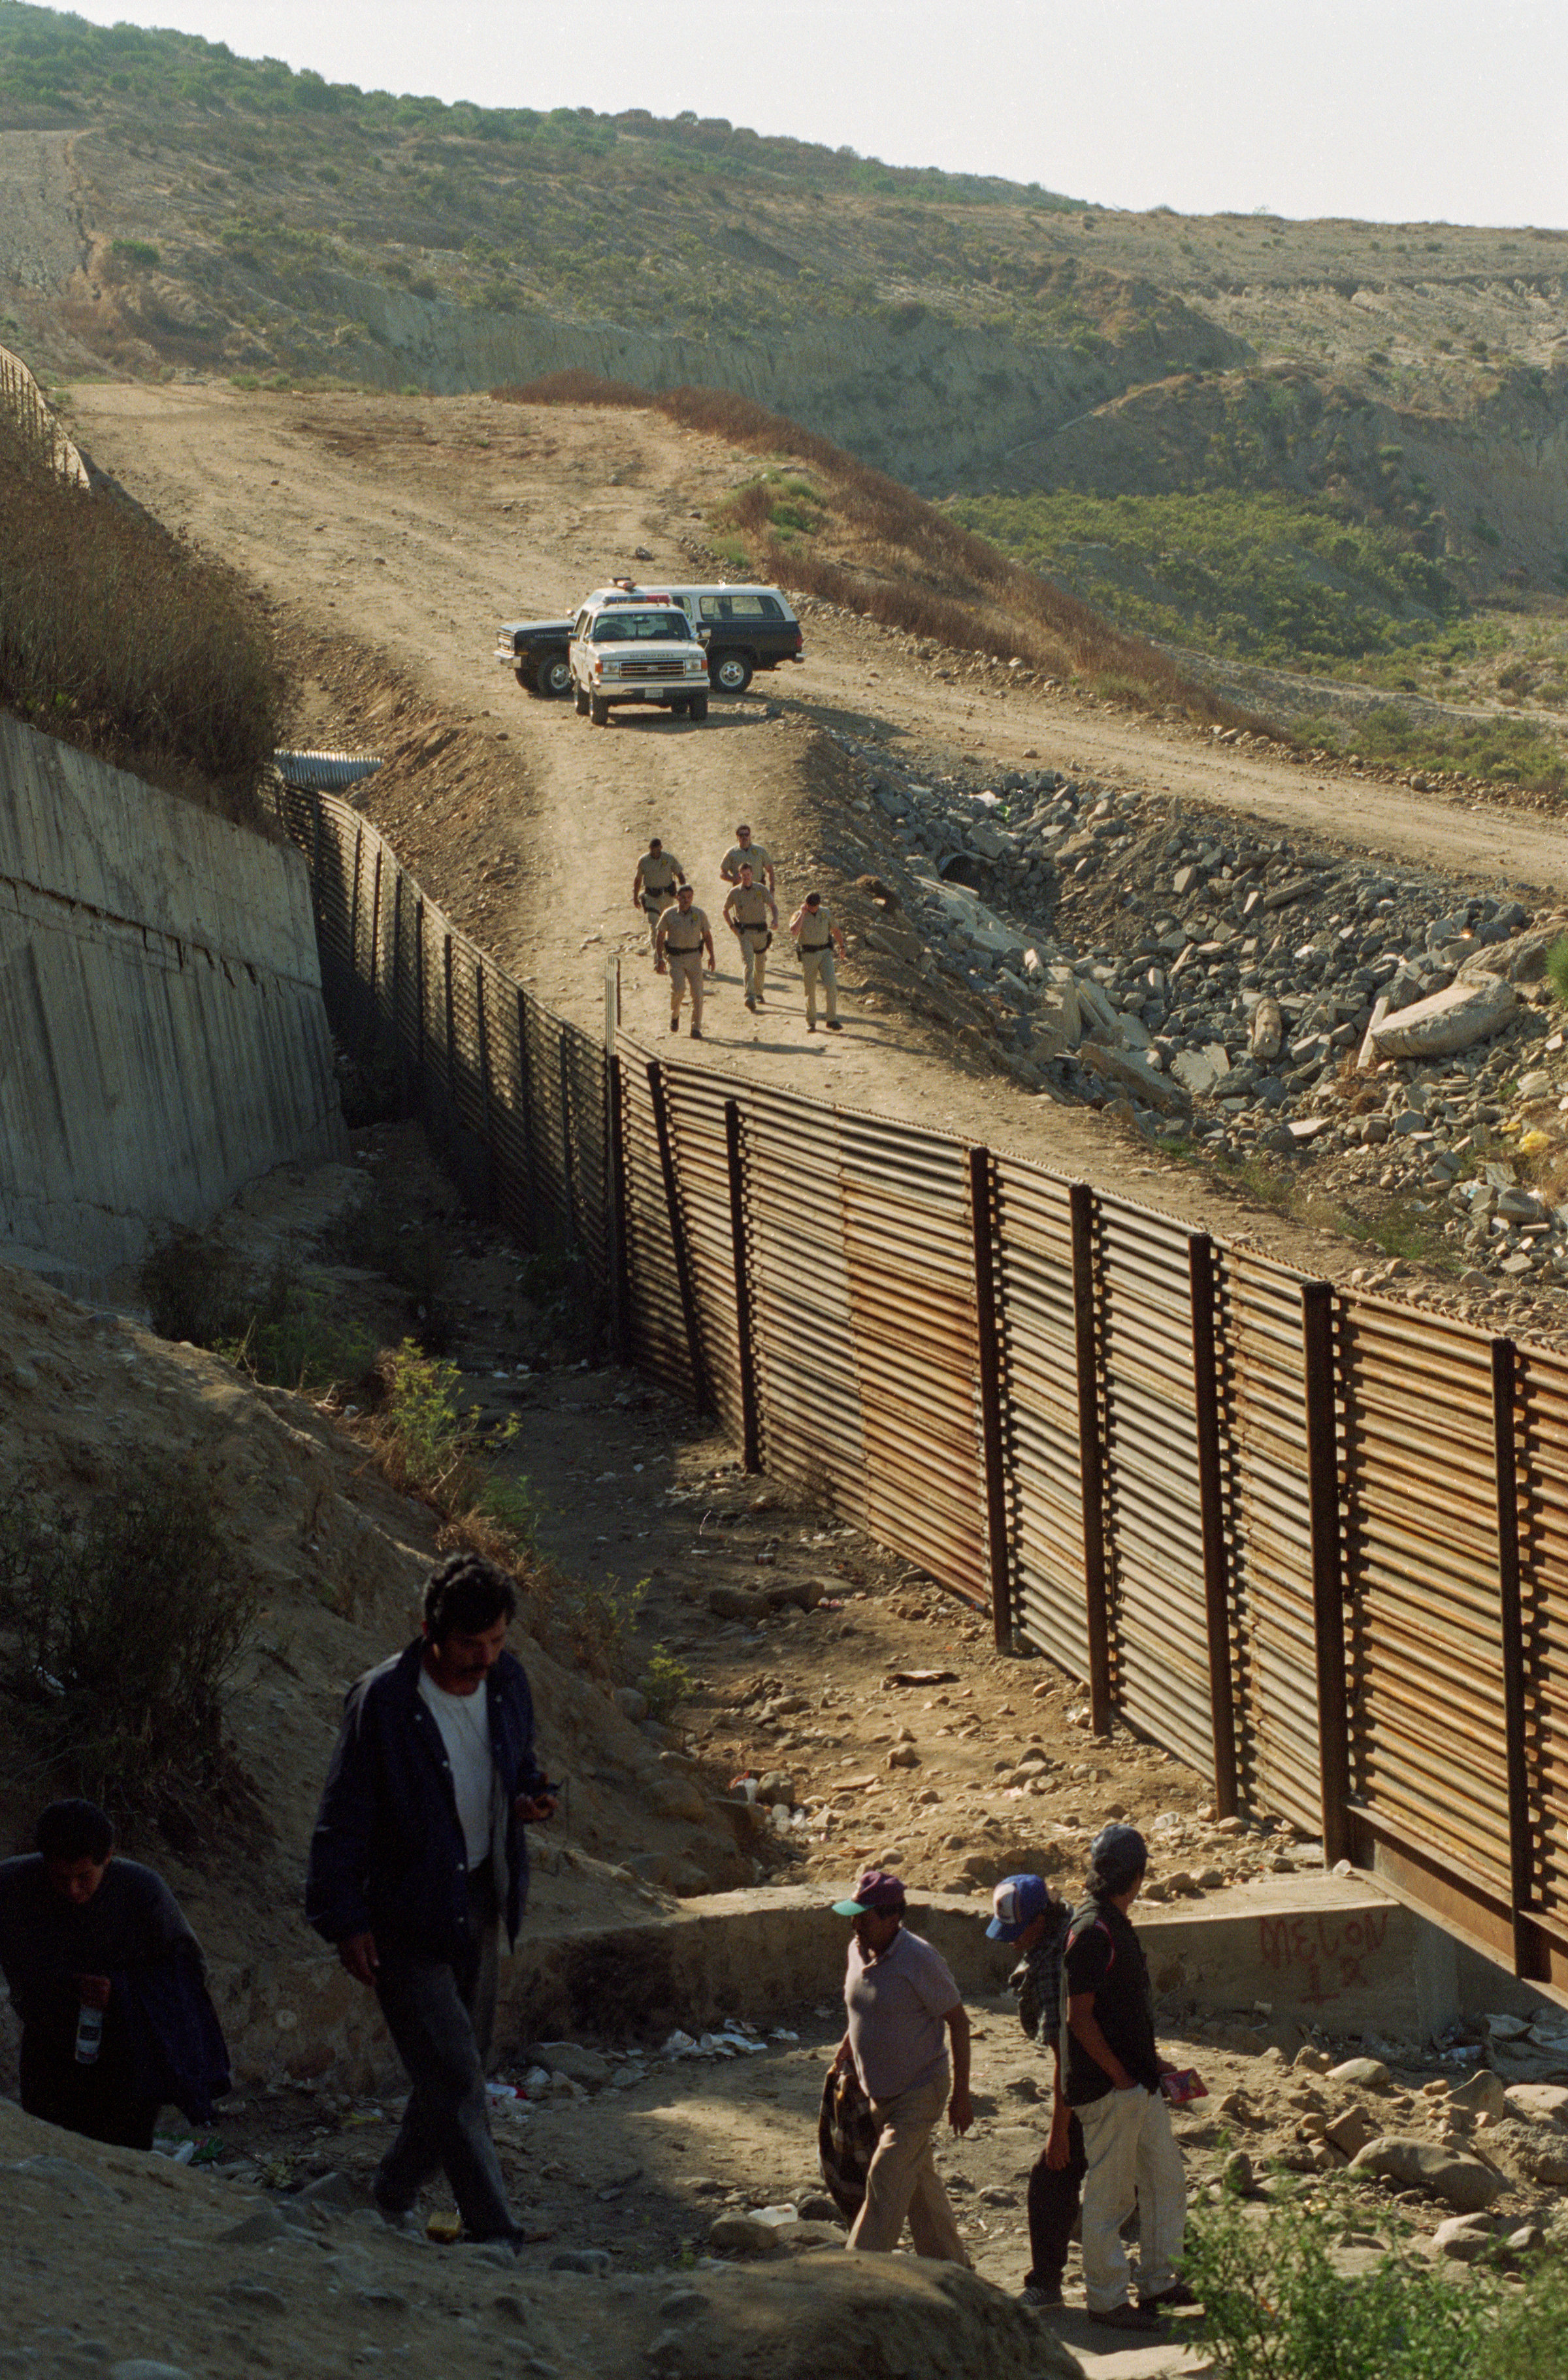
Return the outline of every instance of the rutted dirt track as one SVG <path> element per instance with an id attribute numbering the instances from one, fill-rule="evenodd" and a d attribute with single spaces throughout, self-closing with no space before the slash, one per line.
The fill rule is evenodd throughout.
<path id="1" fill-rule="evenodd" d="M 602 1018 L 604 958 L 624 954 L 624 1021 L 642 1039 L 667 1038 L 662 987 L 648 969 L 629 892 L 637 857 L 655 832 L 682 857 L 716 927 L 723 895 L 716 864 L 743 817 L 774 855 L 784 918 L 834 844 L 843 781 L 824 727 L 1015 765 L 1027 759 L 1273 820 L 1285 828 L 1540 899 L 1568 881 L 1560 831 L 1525 809 L 1470 808 L 1390 784 L 1319 772 L 1031 688 L 989 698 L 916 665 L 896 640 L 860 622 L 808 620 L 806 665 L 760 678 L 743 701 L 715 700 L 706 725 L 624 711 L 595 732 L 566 705 L 529 699 L 491 657 L 500 619 L 563 613 L 585 589 L 618 572 L 686 578 L 711 505 L 755 467 L 715 441 L 648 416 L 445 399 L 272 395 L 200 384 L 82 386 L 75 423 L 96 460 L 157 512 L 247 572 L 275 603 L 281 634 L 306 674 L 296 737 L 332 745 L 369 738 L 399 758 L 369 789 L 367 807 L 435 898 L 553 1005 L 591 1026 Z M 1355 1254 L 1346 1245 L 1255 1212 L 1177 1166 L 1156 1163 L 1090 1113 L 1023 1090 L 893 1014 L 856 999 L 872 981 L 850 968 L 849 1029 L 836 1039 L 805 1035 L 797 974 L 781 953 L 766 1015 L 748 1017 L 722 929 L 720 981 L 701 1055 L 847 1104 L 940 1118 L 950 1129 L 1141 1196 L 1233 1236 L 1240 1228 L 1293 1261 L 1337 1274 Z M 453 729 L 463 738 L 459 766 L 420 766 Z"/>

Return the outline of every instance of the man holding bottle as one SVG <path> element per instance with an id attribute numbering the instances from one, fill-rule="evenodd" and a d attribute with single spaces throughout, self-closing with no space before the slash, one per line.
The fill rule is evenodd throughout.
<path id="1" fill-rule="evenodd" d="M 205 2107 L 228 2086 L 226 2058 L 206 1991 L 201 1950 L 171 1890 L 154 1870 L 115 1854 L 113 1824 L 90 1801 L 67 1800 L 51 1804 L 37 1822 L 34 1853 L 0 1862 L 0 1961 L 20 2024 L 20 2102 L 26 2112 L 86 2137 L 145 2152 L 152 2147 L 155 2117 L 165 2100 Z"/>

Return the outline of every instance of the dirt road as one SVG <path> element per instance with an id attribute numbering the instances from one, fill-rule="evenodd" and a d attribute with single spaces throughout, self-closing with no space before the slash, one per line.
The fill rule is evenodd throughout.
<path id="1" fill-rule="evenodd" d="M 492 659 L 494 626 L 504 618 L 560 614 L 584 589 L 628 568 L 650 579 L 691 575 L 685 550 L 724 490 L 752 475 L 752 460 L 655 417 L 444 399 L 243 393 L 223 383 L 83 385 L 75 425 L 99 463 L 167 519 L 232 561 L 268 592 L 302 680 L 297 738 L 336 746 L 368 740 L 399 757 L 371 785 L 367 806 L 435 897 L 553 1006 L 593 1026 L 602 1019 L 604 959 L 623 955 L 624 1022 L 641 1039 L 667 1037 L 664 988 L 649 970 L 630 887 L 638 856 L 655 832 L 683 859 L 717 929 L 723 893 L 716 865 L 743 817 L 772 852 L 789 908 L 848 819 L 829 728 L 1015 765 L 1028 759 L 1267 818 L 1299 832 L 1520 892 L 1568 888 L 1561 832 L 1525 808 L 1471 809 L 1404 788 L 1315 771 L 1032 688 L 982 696 L 970 681 L 943 682 L 894 638 L 860 621 L 811 619 L 805 666 L 760 679 L 744 701 L 716 701 L 705 725 L 623 711 L 596 732 L 566 704 L 532 701 Z M 1130 1145 L 1091 1112 L 1027 1093 L 893 1014 L 848 1000 L 849 1029 L 838 1038 L 805 1036 L 797 972 L 779 965 L 766 1016 L 748 1017 L 722 930 L 720 983 L 700 1054 L 849 1105 L 942 1117 L 951 1130 L 1143 1195 L 1217 1231 L 1243 1228 L 1232 1196 Z M 1338 1273 L 1356 1253 L 1341 1242 L 1248 1210 L 1245 1229 L 1292 1260 Z"/>

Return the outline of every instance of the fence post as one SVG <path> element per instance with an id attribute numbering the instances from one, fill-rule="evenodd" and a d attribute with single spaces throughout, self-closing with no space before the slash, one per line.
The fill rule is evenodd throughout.
<path id="1" fill-rule="evenodd" d="M 743 1469 L 749 1474 L 760 1470 L 759 1415 L 747 1238 L 741 1108 L 737 1099 L 726 1099 L 724 1108 L 731 1233 L 735 1295 L 735 1319 L 741 1398 Z"/>
<path id="2" fill-rule="evenodd" d="M 384 847 L 378 834 L 375 846 L 372 890 L 371 936 L 368 966 L 368 980 L 372 1027 L 379 1027 L 378 961 L 380 950 L 380 913 L 383 865 Z"/>
<path id="3" fill-rule="evenodd" d="M 618 1362 L 630 1362 L 629 1287 L 626 1245 L 626 1196 L 622 1088 L 617 1046 L 620 1014 L 620 962 L 618 957 L 606 959 L 604 1031 L 605 1161 L 607 1285 L 612 1342 Z"/>
<path id="4" fill-rule="evenodd" d="M 347 961 L 350 979 L 357 978 L 358 944 L 358 921 L 360 899 L 360 881 L 364 829 L 361 823 L 356 829 L 353 855 L 353 874 L 347 930 Z"/>
<path id="5" fill-rule="evenodd" d="M 662 1068 L 659 1061 L 648 1061 L 646 1069 L 655 1125 L 678 1289 L 682 1305 L 696 1404 L 699 1411 L 711 1411 L 692 1277 L 675 1170 Z"/>
<path id="6" fill-rule="evenodd" d="M 529 1201 L 529 1228 L 534 1246 L 538 1246 L 537 1219 L 539 1200 L 532 1062 L 529 1037 L 528 995 L 521 987 L 517 991 L 519 1117 L 523 1132 Z"/>
<path id="7" fill-rule="evenodd" d="M 1523 1977 L 1529 1970 L 1527 1913 L 1534 1900 L 1534 1849 L 1530 1818 L 1523 1621 L 1521 1602 L 1515 1427 L 1516 1349 L 1509 1338 L 1498 1337 L 1491 1343 L 1501 1628 L 1508 1788 L 1512 1912 L 1515 1973 Z"/>
<path id="8" fill-rule="evenodd" d="M 485 972 L 482 960 L 475 959 L 475 989 L 478 1048 L 487 1154 L 487 1185 L 489 1216 L 493 1221 L 500 1214 L 500 1205 L 495 1139 L 494 1104 L 492 1093 L 485 995 Z"/>
<path id="9" fill-rule="evenodd" d="M 1103 1470 L 1099 1388 L 1099 1333 L 1094 1276 L 1094 1194 L 1089 1184 L 1073 1184 L 1069 1192 L 1072 1245 L 1087 1635 L 1092 1731 L 1107 1735 L 1112 1724 L 1110 1618 L 1108 1605 L 1103 1492 Z"/>
<path id="10" fill-rule="evenodd" d="M 426 1011 L 428 992 L 426 948 L 424 927 L 424 902 L 421 895 L 415 902 L 415 986 L 417 1011 L 416 1065 L 419 1087 L 422 1098 L 426 1062 Z"/>
<path id="11" fill-rule="evenodd" d="M 455 1096 L 456 1057 L 453 937 L 449 930 L 444 934 L 444 974 L 446 1051 L 446 1083 L 449 1095 Z"/>
<path id="12" fill-rule="evenodd" d="M 563 1022 L 559 1028 L 558 1050 L 558 1071 L 562 1123 L 563 1186 L 565 1227 L 568 1245 L 575 1245 L 577 1242 L 575 1174 L 573 1158 L 572 1108 L 568 1055 L 568 1028 Z"/>
<path id="13" fill-rule="evenodd" d="M 1334 1371 L 1332 1291 L 1326 1281 L 1302 1284 L 1304 1379 L 1324 1862 L 1331 1868 L 1349 1855 L 1349 1744 Z"/>
<path id="14" fill-rule="evenodd" d="M 1238 1800 L 1230 1617 L 1230 1575 L 1223 1524 L 1219 1402 L 1215 1343 L 1213 1243 L 1207 1234 L 1193 1234 L 1188 1241 L 1197 1463 L 1203 1546 L 1205 1599 L 1212 1723 L 1215 1809 L 1219 1817 L 1236 1815 Z"/>
<path id="15" fill-rule="evenodd" d="M 395 862 L 392 917 L 392 952 L 389 991 L 390 1027 L 393 1043 L 397 1052 L 400 1105 L 407 1105 L 408 1062 L 402 1031 L 403 1016 L 401 999 L 402 947 L 402 901 L 403 873 Z"/>
<path id="16" fill-rule="evenodd" d="M 999 1652 L 1013 1650 L 1015 1618 L 1002 1401 L 1002 1366 L 994 1249 L 995 1170 L 991 1151 L 976 1146 L 966 1151 L 976 1304 L 977 1353 L 993 1639 Z"/>

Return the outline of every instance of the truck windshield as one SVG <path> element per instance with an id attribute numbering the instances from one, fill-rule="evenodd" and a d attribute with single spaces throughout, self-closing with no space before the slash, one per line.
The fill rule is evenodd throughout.
<path id="1" fill-rule="evenodd" d="M 653 640 L 688 642 L 691 635 L 683 613 L 676 606 L 653 611 L 600 614 L 590 629 L 590 641 L 605 643 Z"/>

